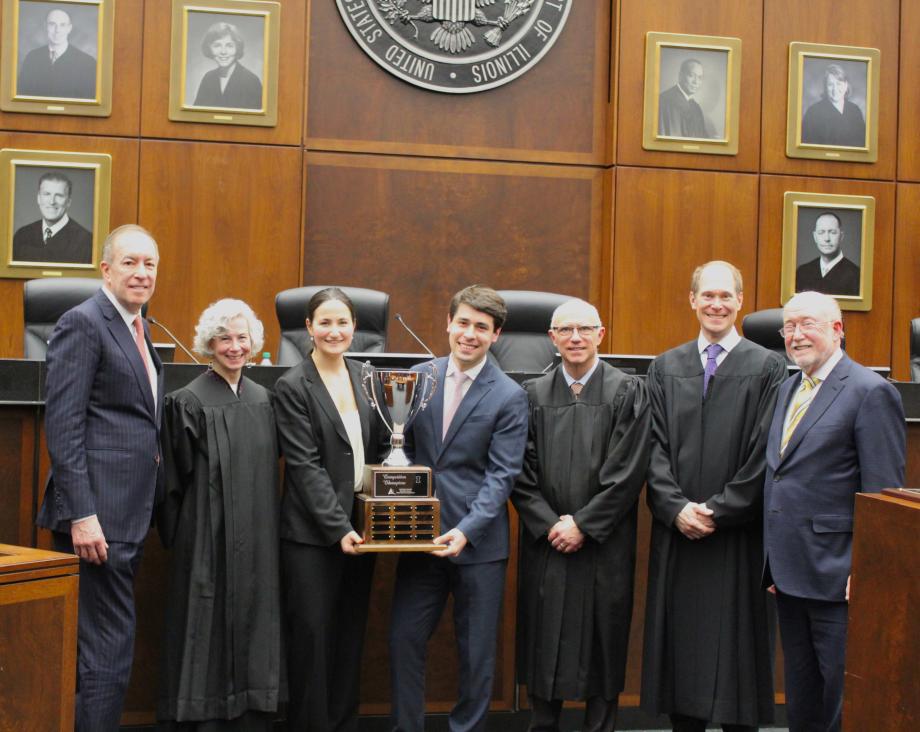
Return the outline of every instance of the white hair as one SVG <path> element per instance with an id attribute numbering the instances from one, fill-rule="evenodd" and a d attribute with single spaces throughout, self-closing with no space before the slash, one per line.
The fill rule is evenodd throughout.
<path id="1" fill-rule="evenodd" d="M 558 306 L 554 311 L 551 320 L 551 326 L 555 326 L 562 316 L 570 312 L 574 312 L 580 315 L 586 315 L 588 320 L 593 320 L 596 322 L 587 324 L 598 325 L 602 324 L 599 314 L 595 306 L 581 299 L 571 299 Z"/>
<path id="2" fill-rule="evenodd" d="M 196 353 L 208 357 L 213 356 L 213 351 L 210 344 L 213 339 L 229 332 L 229 323 L 239 317 L 244 318 L 247 322 L 250 338 L 252 355 L 259 353 L 264 345 L 264 326 L 247 303 L 237 299 L 226 298 L 217 301 L 208 306 L 202 313 L 197 324 L 193 345 L 193 349 Z"/>
<path id="3" fill-rule="evenodd" d="M 796 294 L 785 304 L 783 312 L 784 317 L 789 310 L 804 310 L 809 311 L 816 317 L 825 317 L 832 321 L 842 321 L 842 314 L 838 302 L 832 296 L 814 291 L 804 291 Z"/>

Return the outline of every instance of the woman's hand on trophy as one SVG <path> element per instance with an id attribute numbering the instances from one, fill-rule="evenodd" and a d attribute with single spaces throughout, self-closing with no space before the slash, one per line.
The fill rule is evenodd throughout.
<path id="1" fill-rule="evenodd" d="M 353 530 L 352 530 L 340 539 L 340 546 L 343 553 L 350 555 L 358 555 L 359 553 L 357 546 L 363 544 L 364 542 L 360 535 Z"/>
<path id="2" fill-rule="evenodd" d="M 445 549 L 437 551 L 431 552 L 432 556 L 447 557 L 458 556 L 467 544 L 467 539 L 463 532 L 455 528 L 442 535 L 434 539 L 433 543 L 441 545 L 445 545 Z"/>

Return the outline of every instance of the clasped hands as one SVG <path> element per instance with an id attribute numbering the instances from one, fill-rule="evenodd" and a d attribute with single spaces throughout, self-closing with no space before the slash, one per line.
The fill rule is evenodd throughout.
<path id="1" fill-rule="evenodd" d="M 585 536 L 575 523 L 574 518 L 570 515 L 562 515 L 556 524 L 553 525 L 549 531 L 547 538 L 554 549 L 564 554 L 573 553 L 579 550 L 584 544 Z"/>
<path id="2" fill-rule="evenodd" d="M 713 511 L 701 503 L 688 502 L 676 517 L 674 523 L 676 527 L 683 535 L 692 540 L 703 538 L 713 533 L 717 527 L 712 517 Z"/>

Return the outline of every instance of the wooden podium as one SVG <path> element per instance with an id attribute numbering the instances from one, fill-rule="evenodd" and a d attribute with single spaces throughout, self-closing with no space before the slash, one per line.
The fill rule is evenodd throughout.
<path id="1" fill-rule="evenodd" d="M 887 489 L 880 494 L 860 494 L 856 496 L 855 529 L 853 545 L 851 595 L 849 610 L 843 725 L 844 732 L 864 732 L 868 730 L 884 730 L 888 732 L 911 732 L 920 729 L 920 626 L 917 615 L 920 604 L 920 492 Z"/>
<path id="2" fill-rule="evenodd" d="M 74 707 L 79 569 L 77 556 L 9 545 L 0 544 L 0 730 L 58 730 L 70 732 L 74 724 Z"/>

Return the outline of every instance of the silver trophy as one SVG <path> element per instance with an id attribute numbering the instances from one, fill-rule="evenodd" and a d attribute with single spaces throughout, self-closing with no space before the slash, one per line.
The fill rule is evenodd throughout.
<path id="1" fill-rule="evenodd" d="M 374 407 L 391 433 L 390 443 L 391 451 L 381 464 L 385 466 L 402 468 L 412 466 L 404 451 L 405 431 L 420 411 L 426 408 L 437 390 L 437 373 L 432 363 L 424 364 L 420 370 L 392 369 L 375 369 L 368 361 L 362 365 L 361 381 L 364 393 L 372 407 Z"/>

